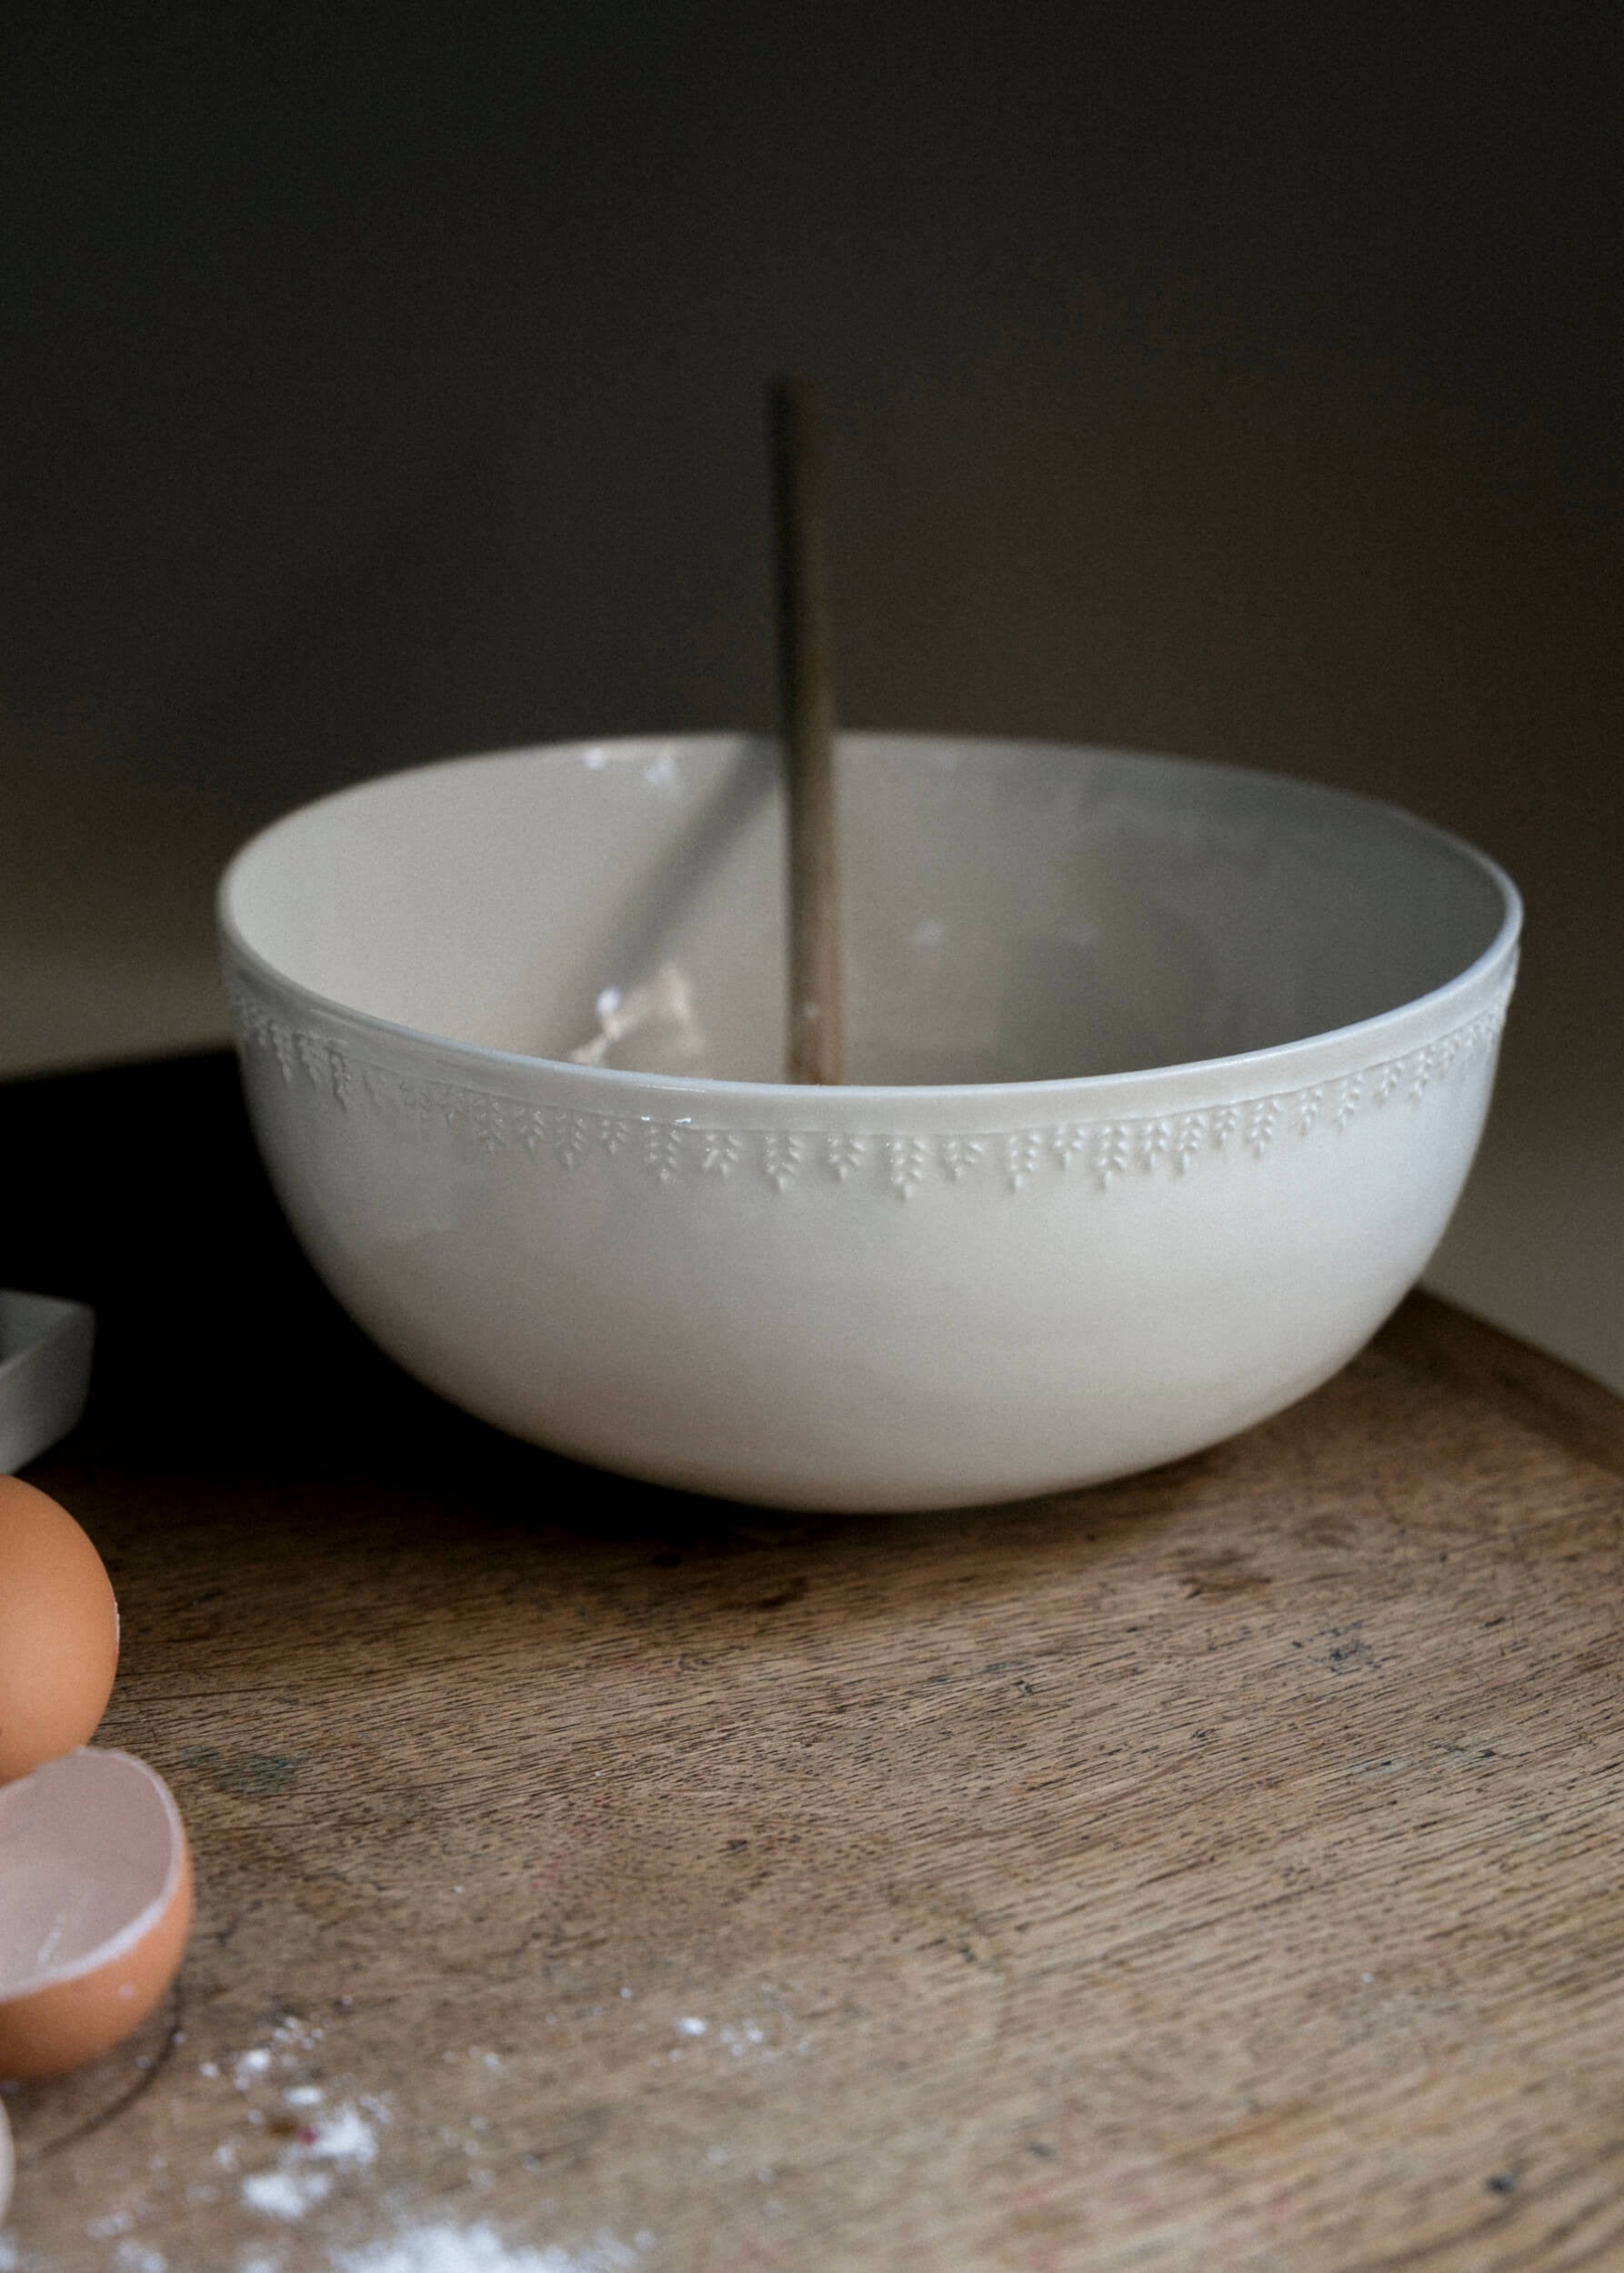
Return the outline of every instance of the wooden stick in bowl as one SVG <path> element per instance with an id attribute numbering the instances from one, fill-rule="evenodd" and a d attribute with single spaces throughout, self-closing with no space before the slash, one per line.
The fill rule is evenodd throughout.
<path id="1" fill-rule="evenodd" d="M 788 822 L 789 975 L 788 1077 L 795 1082 L 833 1085 L 842 1080 L 842 1033 L 837 816 L 834 764 L 835 708 L 817 405 L 807 382 L 785 377 L 769 392 L 777 541 L 779 669 Z"/>

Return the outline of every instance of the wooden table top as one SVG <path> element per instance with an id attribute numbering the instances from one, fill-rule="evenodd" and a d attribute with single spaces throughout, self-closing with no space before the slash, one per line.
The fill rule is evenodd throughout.
<path id="1" fill-rule="evenodd" d="M 371 1351 L 317 1288 L 281 1228 L 249 1151 L 228 1059 L 208 1056 L 0 1090 L 10 1205 L 0 1278 L 96 1302 L 104 1328 L 91 1412 L 75 1437 L 29 1472 L 78 1514 L 106 1555 L 125 1610 L 125 1665 L 104 1732 L 170 1778 L 192 1832 L 200 1887 L 195 1937 L 175 2000 L 131 2045 L 75 2078 L 10 2092 L 19 2178 L 0 2264 L 24 2273 L 852 2273 L 1266 2268 L 1269 2273 L 1490 2273 L 1624 2265 L 1624 1687 L 1619 1678 L 1624 1406 L 1572 1373 L 1427 1299 L 1415 1299 L 1341 1377 L 1291 1413 L 1218 1450 L 1128 1483 L 1009 1507 L 908 1518 L 787 1518 L 628 1486 L 509 1443 L 436 1402 Z"/>

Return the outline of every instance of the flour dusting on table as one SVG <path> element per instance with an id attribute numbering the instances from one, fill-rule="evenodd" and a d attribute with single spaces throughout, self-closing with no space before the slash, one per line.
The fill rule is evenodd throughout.
<path id="1" fill-rule="evenodd" d="M 640 2234 L 633 2247 L 606 2233 L 572 2250 L 506 2244 L 490 2224 L 466 2228 L 437 2223 L 407 2229 L 391 2240 L 358 2250 L 336 2252 L 333 2262 L 338 2273 L 627 2273 L 645 2261 L 641 2253 L 652 2245 L 653 2235 Z"/>

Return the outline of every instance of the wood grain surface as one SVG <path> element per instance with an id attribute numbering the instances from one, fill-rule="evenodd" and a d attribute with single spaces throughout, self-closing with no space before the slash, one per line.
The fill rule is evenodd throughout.
<path id="1" fill-rule="evenodd" d="M 212 1057 L 0 1090 L 0 1141 L 31 1205 L 6 1227 L 0 1277 L 97 1301 L 105 1327 L 93 1409 L 76 1437 L 30 1472 L 77 1512 L 106 1554 L 125 1608 L 125 1667 L 105 1731 L 171 1778 L 196 1849 L 199 1919 L 176 1998 L 135 2043 L 79 2077 L 9 2094 L 20 2172 L 0 2262 L 16 2273 L 1516 2273 L 1624 2265 L 1624 1903 L 1619 1898 L 1624 1707 L 1619 1668 L 1624 1407 L 1573 1374 L 1420 1298 L 1341 1377 L 1293 1412 L 1216 1451 L 1120 1486 L 971 1514 L 860 1520 L 775 1517 L 623 1485 L 499 1439 L 406 1383 L 336 1316 L 282 1234 L 247 1150 L 228 1062 Z"/>

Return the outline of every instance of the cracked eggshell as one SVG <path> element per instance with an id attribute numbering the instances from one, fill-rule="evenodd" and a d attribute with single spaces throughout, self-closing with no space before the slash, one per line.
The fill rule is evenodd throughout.
<path id="1" fill-rule="evenodd" d="M 53 1498 L 15 1477 L 0 1477 L 0 1786 L 29 1774 L 45 1763 L 85 1744 L 99 1724 L 112 1690 L 118 1656 L 118 1616 L 112 1586 L 97 1551 L 78 1524 Z"/>
<path id="2" fill-rule="evenodd" d="M 171 1793 L 157 1774 L 130 1755 L 83 1748 L 0 1790 L 0 2079 L 35 2078 L 65 2072 L 113 2048 L 155 2009 L 175 1977 L 185 1953 L 192 1907 L 192 1870 L 184 1829 Z"/>

